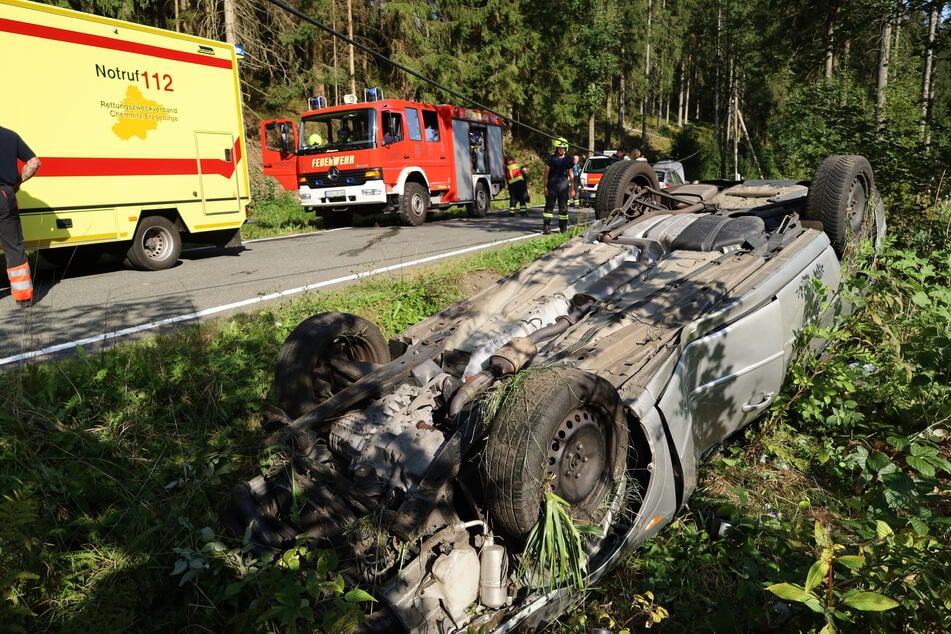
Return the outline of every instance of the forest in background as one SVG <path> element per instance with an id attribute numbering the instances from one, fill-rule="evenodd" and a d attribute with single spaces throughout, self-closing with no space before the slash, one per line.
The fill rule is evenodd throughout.
<path id="1" fill-rule="evenodd" d="M 951 5 L 946 1 L 858 0 L 565 0 L 555 3 L 520 0 L 61 0 L 58 4 L 93 13 L 241 44 L 246 52 L 241 68 L 248 136 L 254 139 L 260 119 L 305 111 L 308 96 L 323 95 L 334 104 L 349 92 L 361 95 L 365 86 L 380 86 L 385 96 L 453 104 L 469 99 L 509 117 L 514 147 L 544 155 L 550 146 L 546 134 L 568 137 L 580 150 L 640 146 L 650 158 L 685 159 L 688 178 L 777 177 L 807 178 L 827 154 L 854 153 L 869 156 L 888 201 L 905 209 L 920 207 L 947 191 L 947 169 L 951 162 L 951 74 L 948 70 Z M 329 33 L 328 28 L 349 37 L 355 45 Z"/>

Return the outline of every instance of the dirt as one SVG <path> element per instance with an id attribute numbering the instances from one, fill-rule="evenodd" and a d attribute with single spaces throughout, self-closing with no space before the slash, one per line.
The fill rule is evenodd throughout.
<path id="1" fill-rule="evenodd" d="M 463 292 L 466 298 L 490 286 L 500 279 L 498 275 L 491 271 L 481 270 L 479 271 L 467 272 L 462 275 L 459 285 Z"/>

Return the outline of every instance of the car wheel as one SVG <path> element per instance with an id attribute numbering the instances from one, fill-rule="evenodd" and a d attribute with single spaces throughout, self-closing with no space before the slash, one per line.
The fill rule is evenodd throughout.
<path id="1" fill-rule="evenodd" d="M 417 226 L 424 223 L 430 203 L 428 192 L 423 186 L 415 182 L 407 182 L 404 189 L 404 193 L 400 200 L 399 218 L 404 225 Z"/>
<path id="2" fill-rule="evenodd" d="M 631 196 L 639 195 L 647 188 L 658 190 L 659 186 L 656 174 L 652 166 L 642 161 L 626 161 L 622 160 L 611 164 L 605 171 L 596 191 L 594 205 L 596 219 L 606 218 L 615 210 L 623 207 Z M 652 201 L 656 196 L 651 196 Z"/>
<path id="3" fill-rule="evenodd" d="M 279 405 L 289 416 L 296 418 L 314 408 L 353 381 L 361 371 L 369 371 L 370 365 L 390 362 L 390 355 L 388 345 L 379 328 L 364 318 L 346 313 L 328 312 L 312 316 L 298 325 L 287 337 L 279 353 L 275 373 L 276 396 Z"/>
<path id="4" fill-rule="evenodd" d="M 126 259 L 133 267 L 144 270 L 161 270 L 169 268 L 177 262 L 181 250 L 182 242 L 181 235 L 178 229 L 172 221 L 162 216 L 148 216 L 140 219 L 132 243 L 127 252 Z"/>
<path id="5" fill-rule="evenodd" d="M 537 522 L 544 504 L 543 490 L 547 487 L 570 504 L 572 517 L 591 522 L 599 522 L 612 507 L 612 499 L 620 495 L 628 445 L 628 433 L 621 401 L 614 387 L 601 377 L 573 368 L 555 367 L 525 373 L 517 377 L 500 404 L 487 440 L 485 461 L 488 501 L 494 524 L 507 535 L 517 538 L 525 537 Z"/>
<path id="6" fill-rule="evenodd" d="M 467 205 L 468 216 L 481 218 L 486 216 L 490 207 L 490 197 L 488 187 L 484 182 L 480 181 L 476 186 L 474 198 L 473 202 Z"/>
<path id="7" fill-rule="evenodd" d="M 843 260 L 848 259 L 862 241 L 877 238 L 878 229 L 873 200 L 875 192 L 872 168 L 865 157 L 854 155 L 835 155 L 825 159 L 818 168 L 811 183 L 803 216 L 805 220 L 820 221 L 837 255 Z"/>

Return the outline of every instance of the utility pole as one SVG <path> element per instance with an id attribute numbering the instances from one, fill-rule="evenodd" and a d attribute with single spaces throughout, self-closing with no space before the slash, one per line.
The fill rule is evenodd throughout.
<path id="1" fill-rule="evenodd" d="M 355 70 L 355 56 L 353 43 L 349 44 L 349 63 L 350 85 L 351 94 L 356 95 Z M 348 36 L 352 43 L 353 40 L 353 25 L 352 4 L 352 0 L 347 0 L 348 22 Z"/>

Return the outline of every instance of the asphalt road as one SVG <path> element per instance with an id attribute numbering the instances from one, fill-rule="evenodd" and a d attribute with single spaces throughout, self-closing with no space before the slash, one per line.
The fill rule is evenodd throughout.
<path id="1" fill-rule="evenodd" d="M 526 218 L 495 212 L 483 219 L 452 219 L 432 221 L 419 227 L 385 226 L 347 228 L 309 234 L 248 242 L 240 249 L 185 249 L 177 265 L 165 271 L 147 272 L 125 269 L 120 263 L 104 260 L 92 267 L 55 269 L 39 261 L 33 276 L 38 302 L 28 310 L 16 306 L 7 286 L 0 286 L 0 368 L 55 355 L 72 354 L 78 345 L 90 350 L 145 333 L 199 319 L 253 311 L 268 302 L 277 302 L 298 293 L 352 282 L 358 276 L 423 264 L 507 241 L 523 239 L 541 232 L 540 210 L 535 209 Z"/>

